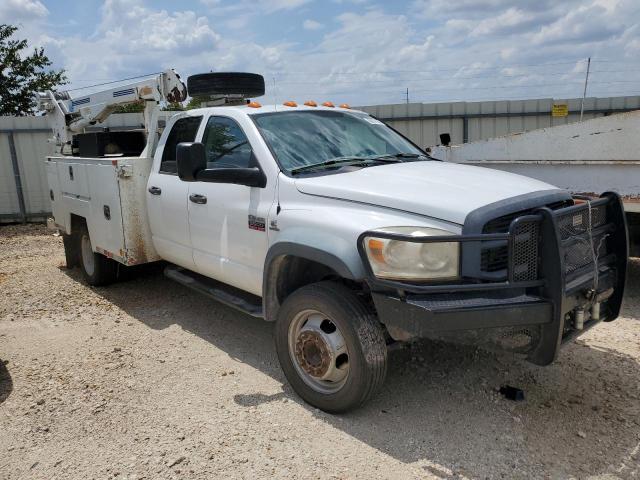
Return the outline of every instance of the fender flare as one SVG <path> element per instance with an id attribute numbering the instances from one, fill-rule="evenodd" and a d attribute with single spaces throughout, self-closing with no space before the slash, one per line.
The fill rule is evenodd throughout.
<path id="1" fill-rule="evenodd" d="M 307 245 L 286 241 L 282 241 L 274 244 L 269 248 L 265 260 L 263 272 L 263 297 L 262 295 L 264 316 L 267 321 L 274 321 L 280 305 L 276 295 L 276 288 L 278 268 L 278 260 L 287 257 L 298 257 L 316 262 L 325 266 L 336 272 L 340 277 L 355 281 L 362 280 L 364 270 L 361 265 L 362 272 L 355 271 L 351 268 L 341 259 L 332 253 L 324 250 Z"/>

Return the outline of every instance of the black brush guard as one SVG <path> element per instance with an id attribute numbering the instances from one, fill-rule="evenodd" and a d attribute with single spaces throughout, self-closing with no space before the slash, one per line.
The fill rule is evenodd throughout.
<path id="1" fill-rule="evenodd" d="M 371 231 L 359 236 L 358 248 L 367 272 L 367 280 L 380 319 L 394 338 L 432 337 L 483 343 L 487 337 L 500 337 L 499 347 L 528 354 L 527 359 L 538 365 L 550 364 L 555 358 L 561 344 L 574 338 L 601 320 L 612 321 L 619 316 L 625 285 L 628 254 L 628 237 L 626 219 L 621 199 L 616 193 L 606 192 L 598 200 L 574 197 L 575 205 L 555 210 L 541 208 L 528 215 L 517 217 L 511 223 L 508 233 L 421 237 Z M 376 278 L 371 270 L 364 247 L 365 237 L 387 238 L 421 243 L 442 242 L 461 242 L 461 256 L 471 248 L 483 249 L 483 245 L 507 244 L 508 252 L 508 278 L 504 281 L 489 281 L 463 277 L 457 283 L 412 283 Z M 528 340 L 523 344 L 503 342 L 517 335 L 525 335 Z M 596 303 L 600 311 L 592 308 Z"/>

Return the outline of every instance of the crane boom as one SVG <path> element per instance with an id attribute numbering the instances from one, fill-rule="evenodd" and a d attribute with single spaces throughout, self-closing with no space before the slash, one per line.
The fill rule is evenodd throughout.
<path id="1" fill-rule="evenodd" d="M 157 132 L 158 110 L 159 101 L 180 102 L 186 99 L 187 89 L 177 73 L 173 70 L 169 69 L 153 77 L 106 89 L 86 95 L 74 96 L 69 91 L 57 92 L 49 91 L 35 95 L 39 109 L 46 111 L 54 136 L 54 142 L 57 147 L 58 153 L 70 154 L 73 135 L 83 133 L 86 127 L 102 123 L 119 107 L 126 105 L 143 101 L 145 105 L 144 116 L 147 135 L 147 152 L 155 141 L 155 135 L 150 134 Z"/>

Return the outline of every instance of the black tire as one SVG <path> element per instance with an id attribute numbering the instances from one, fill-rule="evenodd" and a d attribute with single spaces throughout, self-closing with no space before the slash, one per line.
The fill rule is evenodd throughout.
<path id="1" fill-rule="evenodd" d="M 62 234 L 64 250 L 65 254 L 66 266 L 67 269 L 71 269 L 79 265 L 79 254 L 78 247 L 79 249 L 78 239 L 77 235 Z"/>
<path id="2" fill-rule="evenodd" d="M 386 374 L 387 352 L 383 330 L 376 316 L 354 292 L 343 285 L 333 282 L 322 282 L 303 287 L 291 294 L 283 303 L 278 313 L 275 329 L 275 338 L 276 348 L 280 363 L 287 379 L 298 395 L 309 404 L 329 413 L 341 413 L 358 407 L 371 398 L 382 386 Z M 289 331 L 299 314 L 310 309 L 320 312 L 333 322 L 340 332 L 345 342 L 348 352 L 349 372 L 341 387 L 336 392 L 324 393 L 312 388 L 298 371 L 294 353 L 290 351 Z"/>
<path id="3" fill-rule="evenodd" d="M 265 91 L 265 87 L 264 78 L 259 74 L 235 72 L 217 72 L 192 75 L 187 79 L 188 91 L 190 96 L 231 95 L 242 95 L 246 97 L 258 97 L 264 95 Z"/>
<path id="4" fill-rule="evenodd" d="M 89 250 L 85 250 L 87 247 L 85 242 L 89 242 L 89 249 L 91 244 L 90 236 L 86 226 L 82 226 L 77 233 L 78 255 L 80 267 L 86 282 L 92 286 L 102 286 L 110 284 L 117 280 L 118 272 L 118 263 L 113 260 L 108 258 L 101 254 Z"/>

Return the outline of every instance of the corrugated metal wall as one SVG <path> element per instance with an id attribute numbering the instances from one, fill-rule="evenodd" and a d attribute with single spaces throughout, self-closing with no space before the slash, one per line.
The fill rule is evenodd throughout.
<path id="1" fill-rule="evenodd" d="M 28 220 L 38 221 L 45 219 L 51 210 L 44 161 L 46 156 L 53 152 L 53 146 L 47 141 L 51 134 L 46 117 L 16 117 L 0 116 L 0 223 Z M 109 117 L 105 125 L 112 128 L 139 126 L 143 123 L 142 114 L 118 114 Z M 22 190 L 21 195 L 18 189 Z"/>
<path id="2" fill-rule="evenodd" d="M 371 114 L 384 121 L 422 147 L 432 146 L 440 143 L 439 137 L 440 133 L 451 133 L 452 144 L 457 144 L 552 126 L 571 123 L 579 120 L 581 99 L 545 99 L 502 101 L 438 103 L 434 104 L 412 103 L 355 107 Z M 585 98 L 584 120 L 613 113 L 640 109 L 640 96 Z M 568 104 L 569 115 L 565 117 L 551 117 L 552 104 Z"/>
<path id="3" fill-rule="evenodd" d="M 44 170 L 44 158 L 49 152 L 50 145 L 46 141 L 50 135 L 46 119 L 42 117 L 0 117 L 0 187 L 0 220 L 21 218 L 21 210 L 18 191 L 21 187 L 25 213 L 28 218 L 34 218 L 46 214 L 50 209 L 46 176 Z"/>

